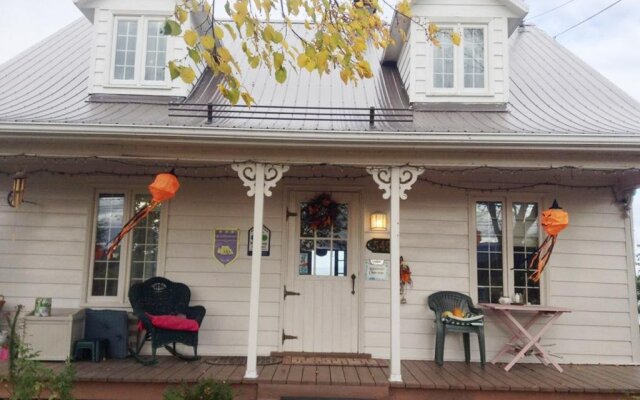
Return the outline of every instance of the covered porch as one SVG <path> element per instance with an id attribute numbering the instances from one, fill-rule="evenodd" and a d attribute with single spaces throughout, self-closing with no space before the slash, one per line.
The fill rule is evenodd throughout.
<path id="1" fill-rule="evenodd" d="M 30 304 L 35 294 L 54 297 L 54 306 L 128 308 L 126 279 L 130 267 L 124 263 L 117 304 L 94 303 L 90 293 L 92 254 L 85 249 L 94 247 L 96 202 L 101 193 L 143 193 L 153 174 L 174 167 L 184 187 L 162 211 L 157 274 L 187 284 L 192 290 L 191 304 L 203 304 L 208 312 L 201 329 L 199 355 L 248 356 L 248 364 L 212 365 L 205 362 L 187 364 L 175 359 L 162 360 L 157 367 L 144 368 L 128 360 L 94 364 L 78 363 L 78 390 L 110 384 L 125 397 L 137 390 L 162 390 L 169 382 L 191 382 L 206 376 L 230 381 L 258 397 L 261 390 L 301 388 L 302 392 L 284 392 L 283 396 L 315 396 L 313 390 L 336 386 L 355 399 L 423 395 L 432 391 L 441 396 L 465 393 L 472 398 L 495 392 L 510 399 L 509 391 L 532 395 L 614 393 L 633 389 L 633 383 L 606 372 L 614 367 L 573 366 L 567 363 L 600 364 L 630 364 L 637 361 L 637 327 L 628 322 L 636 320 L 631 277 L 633 258 L 628 245 L 630 218 L 624 212 L 627 190 L 636 184 L 637 171 L 628 160 L 572 160 L 572 166 L 542 167 L 533 154 L 506 161 L 486 152 L 484 160 L 471 163 L 450 152 L 383 156 L 381 151 L 364 151 L 356 157 L 345 147 L 330 162 L 322 163 L 319 154 L 281 154 L 273 149 L 263 157 L 270 161 L 237 163 L 231 160 L 254 160 L 256 155 L 239 152 L 214 161 L 197 154 L 178 160 L 136 157 L 75 155 L 62 160 L 60 156 L 7 156 L 7 162 L 35 172 L 28 179 L 26 203 L 9 221 L 20 240 L 36 242 L 50 238 L 29 239 L 40 222 L 61 236 L 71 231 L 81 242 L 47 247 L 47 263 L 29 253 L 29 246 L 18 247 L 12 259 L 25 265 L 44 265 L 45 275 L 37 276 L 20 271 L 17 278 L 6 277 L 9 301 Z M 493 201 L 508 210 L 514 202 L 535 202 L 540 212 L 555 198 L 576 216 L 572 230 L 562 238 L 539 294 L 545 304 L 570 307 L 574 312 L 542 338 L 573 374 L 563 375 L 543 366 L 520 364 L 509 374 L 493 366 L 462 365 L 463 351 L 458 339 L 446 341 L 444 370 L 431 363 L 434 352 L 434 314 L 426 306 L 426 297 L 439 290 L 455 290 L 478 298 L 476 208 L 478 202 Z M 300 276 L 298 265 L 301 237 L 299 230 L 300 205 L 325 192 L 331 193 L 337 202 L 351 204 L 349 254 L 352 258 L 344 275 L 334 276 L 342 286 L 338 306 L 353 302 L 349 335 L 353 338 L 347 351 L 390 360 L 376 366 L 293 365 L 261 366 L 257 359 L 274 351 L 296 351 L 295 339 L 283 341 L 285 334 L 316 343 L 326 336 L 321 329 L 311 332 L 294 329 L 299 310 L 288 306 L 304 297 L 283 297 L 283 292 L 297 290 L 289 282 L 312 280 Z M 227 267 L 212 258 L 212 231 L 219 228 L 239 229 L 238 259 Z M 490 360 L 509 337 L 499 322 L 487 316 L 487 353 Z M 414 284 L 407 296 L 407 303 L 400 306 L 399 285 L 399 256 L 403 256 L 414 272 Z M 257 240 L 250 249 L 247 230 L 264 224 L 271 229 L 271 253 L 265 257 Z M 387 280 L 366 279 L 365 263 L 374 257 L 388 261 L 389 273 Z M 369 216 L 378 210 L 388 214 L 390 229 L 381 233 L 370 230 Z M 373 253 L 366 247 L 369 239 L 389 239 L 389 253 Z M 322 329 L 327 320 L 318 311 L 312 322 Z M 65 250 L 75 258 L 63 265 L 60 251 Z M 69 267 L 67 282 L 54 270 Z M 475 340 L 471 348 L 472 360 L 479 360 Z M 625 375 L 636 376 L 636 367 L 624 367 Z M 274 165 L 278 169 L 275 180 L 266 173 Z M 56 283 L 66 283 L 63 297 Z M 592 385 L 601 373 L 604 384 Z M 66 226 L 70 213 L 75 220 Z M 336 332 L 346 332 L 335 323 Z M 60 258 L 60 264 L 47 264 Z"/>
<path id="2" fill-rule="evenodd" d="M 174 357 L 162 357 L 156 366 L 144 366 L 131 359 L 106 361 L 99 363 L 75 362 L 76 378 L 74 393 L 79 400 L 134 400 L 159 399 L 167 386 L 193 382 L 209 378 L 232 383 L 237 399 L 326 398 L 391 399 L 581 399 L 618 399 L 640 394 L 640 366 L 588 365 L 563 364 L 564 373 L 559 372 L 539 364 L 519 364 L 509 372 L 504 371 L 501 364 L 487 364 L 483 369 L 478 363 L 446 362 L 442 368 L 431 361 L 403 360 L 401 364 L 403 381 L 389 383 L 388 360 L 371 358 L 346 358 L 340 355 L 325 354 L 320 357 L 288 355 L 277 357 L 269 357 L 264 366 L 259 359 L 256 379 L 245 378 L 246 365 L 239 358 L 207 357 L 195 362 L 186 362 Z M 61 368 L 63 363 L 46 363 L 53 369 Z"/>

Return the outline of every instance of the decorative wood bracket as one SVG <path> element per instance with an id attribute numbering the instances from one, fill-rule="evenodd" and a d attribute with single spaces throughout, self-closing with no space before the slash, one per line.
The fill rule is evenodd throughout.
<path id="1" fill-rule="evenodd" d="M 398 168 L 399 180 L 399 195 L 400 199 L 405 200 L 407 199 L 406 191 L 410 190 L 412 186 L 416 181 L 420 175 L 424 172 L 424 168 L 420 167 L 403 166 L 401 167 L 387 167 L 383 168 L 377 167 L 369 167 L 366 169 L 369 174 L 371 174 L 374 180 L 378 185 L 379 189 L 384 190 L 383 199 L 389 199 L 391 195 L 391 172 L 393 168 Z"/>
<path id="2" fill-rule="evenodd" d="M 239 178 L 243 181 L 243 185 L 249 189 L 247 195 L 252 198 L 255 194 L 255 183 L 258 163 L 237 163 L 232 165 L 232 169 L 238 173 Z M 284 173 L 289 170 L 289 166 L 272 164 L 263 164 L 264 168 L 264 195 L 269 198 L 272 194 L 271 189 L 275 187 L 278 182 L 282 179 Z"/>

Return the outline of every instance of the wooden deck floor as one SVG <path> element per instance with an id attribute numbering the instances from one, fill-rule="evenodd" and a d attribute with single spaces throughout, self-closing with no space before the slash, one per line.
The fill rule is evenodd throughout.
<path id="1" fill-rule="evenodd" d="M 539 364 L 519 364 L 508 373 L 500 367 L 489 364 L 483 368 L 477 363 L 446 362 L 442 368 L 429 361 L 402 361 L 403 382 L 390 384 L 387 379 L 388 369 L 386 360 L 367 359 L 344 362 L 323 358 L 314 363 L 287 360 L 283 363 L 258 366 L 259 376 L 257 380 L 244 379 L 245 366 L 240 364 L 228 365 L 212 365 L 207 357 L 195 362 L 186 362 L 173 357 L 162 357 L 156 366 L 144 366 L 131 359 L 104 361 L 100 363 L 76 362 L 76 395 L 79 400 L 98 399 L 160 399 L 167 385 L 195 382 L 208 377 L 233 384 L 239 399 L 279 399 L 283 397 L 312 398 L 399 399 L 515 399 L 519 398 L 578 399 L 602 398 L 618 399 L 640 394 L 640 367 L 632 366 L 586 365 L 564 365 L 564 374 Z M 62 363 L 46 363 L 55 370 L 62 368 Z"/>

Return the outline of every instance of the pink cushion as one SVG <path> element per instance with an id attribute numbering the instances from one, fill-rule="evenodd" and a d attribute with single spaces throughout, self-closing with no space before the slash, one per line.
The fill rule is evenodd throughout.
<path id="1" fill-rule="evenodd" d="M 180 316 L 170 315 L 156 315 L 146 314 L 150 319 L 153 326 L 157 328 L 165 329 L 169 330 L 186 331 L 190 331 L 195 332 L 199 330 L 199 326 L 197 321 L 185 318 Z"/>

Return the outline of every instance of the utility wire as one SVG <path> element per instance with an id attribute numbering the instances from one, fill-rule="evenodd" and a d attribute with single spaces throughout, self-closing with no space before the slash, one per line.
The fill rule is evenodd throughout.
<path id="1" fill-rule="evenodd" d="M 555 35 L 554 38 L 555 39 L 559 36 L 579 26 L 587 22 L 606 11 L 621 2 L 623 0 L 618 0 L 613 3 L 596 13 L 582 21 Z"/>
<path id="2" fill-rule="evenodd" d="M 534 19 L 548 14 L 569 4 L 575 1 L 576 0 L 569 0 L 564 3 L 560 4 L 560 5 L 548 10 L 528 18 L 526 19 L 529 20 Z"/>

